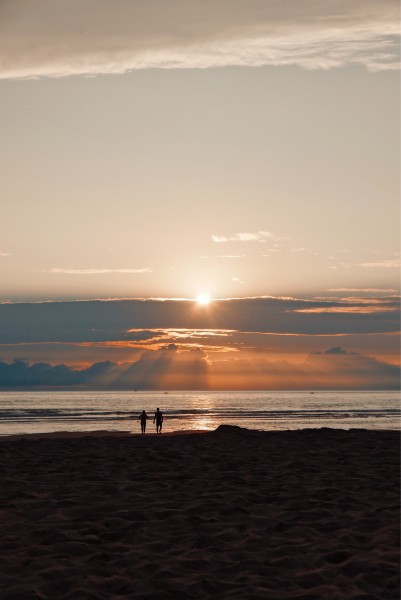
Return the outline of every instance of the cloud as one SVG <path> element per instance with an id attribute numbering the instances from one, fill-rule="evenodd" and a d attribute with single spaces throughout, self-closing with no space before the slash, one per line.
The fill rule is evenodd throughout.
<path id="1" fill-rule="evenodd" d="M 344 350 L 340 347 L 334 347 L 329 349 L 324 352 L 325 355 L 342 355 L 347 354 L 347 351 Z M 323 354 L 320 352 L 316 352 L 312 354 Z"/>
<path id="2" fill-rule="evenodd" d="M 316 353 L 310 355 L 303 365 L 303 369 L 308 376 L 314 378 L 316 384 L 323 389 L 399 389 L 400 383 L 400 367 L 388 364 L 362 354 L 345 351 L 340 348 L 333 348 L 320 354 Z"/>
<path id="3" fill-rule="evenodd" d="M 256 241 L 262 243 L 266 242 L 269 239 L 279 239 L 273 234 L 266 231 L 260 231 L 253 233 L 236 233 L 230 236 L 212 235 L 212 241 L 217 243 L 236 242 L 245 242 Z"/>
<path id="4" fill-rule="evenodd" d="M 85 342 L 129 340 L 136 334 L 129 330 L 186 329 L 211 330 L 215 329 L 280 334 L 330 335 L 364 333 L 387 333 L 399 331 L 399 299 L 395 297 L 331 300 L 261 297 L 211 301 L 207 308 L 199 306 L 196 301 L 182 300 L 125 300 L 0 304 L 0 344 L 51 342 Z M 341 309 L 333 312 L 333 308 Z"/>
<path id="5" fill-rule="evenodd" d="M 141 268 L 137 269 L 125 268 L 121 268 L 109 269 L 105 268 L 99 269 L 76 269 L 56 268 L 52 268 L 46 271 L 52 274 L 84 275 L 108 274 L 109 273 L 128 273 L 132 274 L 149 273 L 154 271 L 149 268 Z"/>
<path id="6" fill-rule="evenodd" d="M 89 385 L 98 379 L 102 375 L 116 367 L 112 363 L 96 363 L 87 369 L 81 370 L 75 369 L 61 364 L 53 366 L 46 363 L 37 363 L 30 365 L 24 361 L 20 360 L 16 360 L 11 363 L 0 362 L 0 387 L 6 388 L 19 387 L 25 387 L 29 388 L 40 387 L 80 387 Z"/>
<path id="7" fill-rule="evenodd" d="M 331 292 L 347 292 L 368 293 L 388 293 L 392 294 L 398 292 L 398 290 L 393 288 L 331 288 L 326 291 Z"/>
<path id="8" fill-rule="evenodd" d="M 201 68 L 226 66 L 297 65 L 309 69 L 326 69 L 359 63 L 371 71 L 396 68 L 398 60 L 397 38 L 399 25 L 399 9 L 397 0 L 360 0 L 316 2 L 312 0 L 280 0 L 168 0 L 56 0 L 2 0 L 0 7 L 0 54 L 2 58 L 1 77 L 6 78 L 49 76 L 65 76 L 73 74 L 122 73 L 135 69 L 152 68 Z"/>
<path id="9" fill-rule="evenodd" d="M 393 268 L 398 268 L 401 266 L 401 262 L 399 258 L 394 259 L 386 259 L 378 261 L 365 262 L 361 263 L 349 263 L 341 262 L 336 265 L 333 265 L 329 268 L 336 269 L 340 268 L 345 269 L 350 269 L 355 267 L 370 268 L 382 268 L 386 269 Z M 335 257 L 330 257 L 331 259 L 335 259 Z"/>
<path id="10" fill-rule="evenodd" d="M 355 306 L 344 304 L 337 306 L 319 307 L 298 309 L 294 312 L 315 314 L 332 313 L 350 314 L 351 313 L 360 314 L 364 313 L 367 314 L 389 312 L 394 312 L 394 308 L 391 304 L 387 306 L 383 303 L 379 304 L 361 305 L 360 303 Z"/>
<path id="11" fill-rule="evenodd" d="M 360 263 L 362 264 L 358 265 L 364 268 L 398 268 L 401 266 L 401 262 L 400 259 L 387 259 L 381 261 Z"/>
<path id="12" fill-rule="evenodd" d="M 159 334 L 163 333 L 164 335 L 168 335 L 175 338 L 193 338 L 218 337 L 224 337 L 228 336 L 236 330 L 222 330 L 218 329 L 206 330 L 191 329 L 179 328 L 174 329 L 167 329 L 158 331 Z M 139 331 L 139 335 L 143 335 L 143 332 Z M 132 331 L 138 331 L 136 330 L 129 330 Z"/>
<path id="13" fill-rule="evenodd" d="M 4 251 L 0 250 L 0 257 L 4 257 L 11 256 L 11 253 Z"/>
<path id="14" fill-rule="evenodd" d="M 296 365 L 285 361 L 270 361 L 263 358 L 254 360 L 245 359 L 234 359 L 213 362 L 210 372 L 210 380 L 217 389 L 260 389 L 307 390 L 312 389 L 327 390 L 336 389 L 373 390 L 395 390 L 400 388 L 400 369 L 396 366 L 387 364 L 362 354 L 344 351 L 340 348 L 334 348 L 325 352 L 310 355 L 304 362 Z"/>
<path id="15" fill-rule="evenodd" d="M 347 352 L 339 348 L 333 348 L 321 353 L 313 353 L 303 363 L 295 365 L 284 361 L 269 361 L 265 359 L 240 359 L 220 360 L 209 364 L 205 353 L 198 349 L 182 351 L 173 343 L 161 349 L 143 352 L 138 361 L 121 365 L 110 362 L 95 363 L 88 368 L 79 370 L 62 365 L 52 366 L 43 362 L 31 365 L 19 359 L 10 363 L 0 362 L 0 387 L 4 389 L 17 387 L 34 388 L 56 387 L 82 389 L 195 390 L 218 389 L 369 389 L 399 389 L 399 368 L 357 353 Z"/>
<path id="16" fill-rule="evenodd" d="M 221 255 L 209 256 L 205 255 L 200 257 L 202 259 L 216 259 L 214 258 L 221 259 L 233 259 L 242 258 L 246 256 L 244 255 Z"/>
<path id="17" fill-rule="evenodd" d="M 0 362 L 0 388 L 25 387 L 76 387 L 89 389 L 208 389 L 208 365 L 205 354 L 202 350 L 194 349 L 179 352 L 179 348 L 174 344 L 169 344 L 156 351 L 144 351 L 137 361 L 118 365 L 109 361 L 94 364 L 85 369 L 75 369 L 62 364 L 53 366 L 46 363 L 35 363 L 31 365 L 21 360 L 16 360 L 11 363 Z"/>
<path id="18" fill-rule="evenodd" d="M 52 365 L 65 364 L 75 368 L 82 369 L 98 362 L 112 361 L 119 364 L 135 361 L 146 350 L 156 350 L 171 343 L 179 344 L 181 350 L 199 348 L 205 351 L 212 362 L 223 357 L 252 358 L 264 356 L 270 360 L 275 360 L 285 358 L 297 363 L 305 359 L 306 355 L 315 353 L 325 347 L 329 348 L 339 344 L 348 351 L 370 354 L 379 360 L 393 364 L 399 364 L 399 348 L 400 338 L 399 333 L 394 333 L 314 335 L 274 334 L 255 332 L 217 330 L 168 329 L 164 330 L 140 331 L 129 332 L 129 339 L 77 342 L 24 342 L 0 345 L 0 361 L 11 362 L 17 358 L 31 363 L 48 363 Z"/>
<path id="19" fill-rule="evenodd" d="M 156 351 L 151 350 L 144 352 L 139 360 L 122 372 L 112 385 L 118 387 L 132 389 L 132 387 L 139 389 L 208 389 L 208 365 L 204 351 L 197 349 L 193 349 L 179 352 L 179 347 L 173 343 L 168 345 Z"/>

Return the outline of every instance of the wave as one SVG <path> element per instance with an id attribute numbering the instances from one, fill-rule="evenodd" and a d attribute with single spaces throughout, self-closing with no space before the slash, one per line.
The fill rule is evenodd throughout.
<path id="1" fill-rule="evenodd" d="M 194 419 L 202 417 L 222 420 L 226 419 L 245 420 L 304 419 L 328 419 L 394 417 L 401 417 L 401 411 L 397 409 L 368 409 L 340 410 L 336 409 L 318 410 L 272 410 L 258 411 L 234 409 L 215 410 L 198 409 L 192 410 L 164 411 L 165 420 L 175 420 Z M 0 421 L 55 420 L 105 421 L 110 420 L 137 420 L 139 415 L 137 411 L 127 411 L 87 410 L 83 411 L 66 409 L 10 409 L 8 410 L 0 410 Z"/>

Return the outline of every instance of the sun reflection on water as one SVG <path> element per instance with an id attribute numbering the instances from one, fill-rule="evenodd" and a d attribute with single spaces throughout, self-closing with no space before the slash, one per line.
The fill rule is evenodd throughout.
<path id="1" fill-rule="evenodd" d="M 211 416 L 207 416 L 203 415 L 194 419 L 192 428 L 198 430 L 212 430 L 216 429 L 218 425 L 216 420 L 214 420 Z"/>
<path id="2" fill-rule="evenodd" d="M 214 415 L 214 411 L 216 407 L 215 402 L 213 398 L 206 395 L 202 395 L 196 403 L 196 408 L 202 411 L 202 413 L 193 415 L 192 423 L 191 424 L 191 428 L 197 430 L 212 430 L 217 428 L 218 424 Z M 203 411 L 204 411 L 210 414 L 205 414 Z"/>

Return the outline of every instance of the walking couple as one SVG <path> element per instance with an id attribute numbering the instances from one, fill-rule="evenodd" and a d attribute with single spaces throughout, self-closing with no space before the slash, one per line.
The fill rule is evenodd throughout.
<path id="1" fill-rule="evenodd" d="M 156 423 L 156 432 L 157 434 L 161 434 L 163 419 L 163 415 L 159 408 L 157 408 L 153 419 L 153 423 Z M 146 423 L 148 418 L 149 418 L 145 410 L 144 409 L 138 418 L 140 420 L 141 426 L 141 430 L 142 434 L 145 434 L 146 428 Z"/>

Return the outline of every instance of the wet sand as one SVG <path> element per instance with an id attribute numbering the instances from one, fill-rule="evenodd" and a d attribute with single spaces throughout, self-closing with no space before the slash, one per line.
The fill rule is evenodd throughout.
<path id="1" fill-rule="evenodd" d="M 2 480 L 0 492 L 0 597 L 4 600 L 48 599 L 195 598 L 342 600 L 399 599 L 399 433 L 390 431 L 338 430 L 308 430 L 289 432 L 258 432 L 223 426 L 215 432 L 197 434 L 132 436 L 100 432 L 84 435 L 29 436 L 17 439 L 0 438 Z"/>

